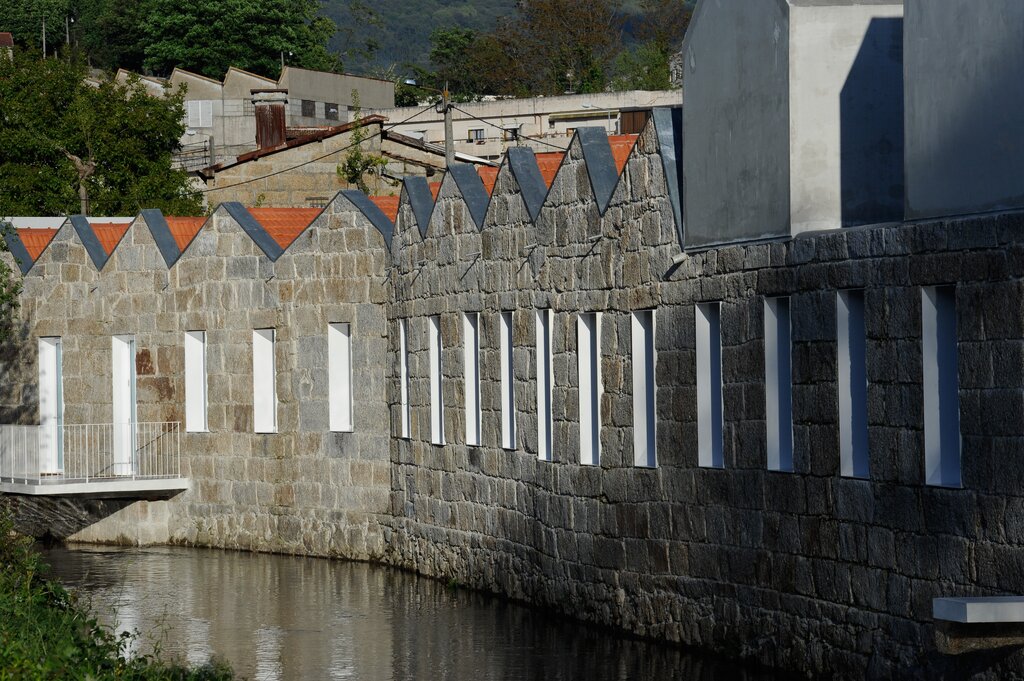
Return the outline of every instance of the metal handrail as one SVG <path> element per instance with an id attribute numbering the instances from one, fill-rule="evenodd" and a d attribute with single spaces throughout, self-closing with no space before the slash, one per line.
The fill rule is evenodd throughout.
<path id="1" fill-rule="evenodd" d="M 140 422 L 135 423 L 77 424 L 61 425 L 58 438 L 57 426 L 28 425 L 0 425 L 0 481 L 17 482 L 25 484 L 51 484 L 65 482 L 88 482 L 100 479 L 131 479 L 178 478 L 181 470 L 180 442 L 181 422 Z"/>

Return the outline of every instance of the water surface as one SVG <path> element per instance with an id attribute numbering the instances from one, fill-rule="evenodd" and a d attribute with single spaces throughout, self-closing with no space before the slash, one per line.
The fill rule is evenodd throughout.
<path id="1" fill-rule="evenodd" d="M 166 657 L 201 665 L 214 656 L 228 661 L 241 677 L 260 681 L 302 679 L 411 680 L 415 679 L 584 681 L 681 679 L 701 681 L 763 681 L 777 678 L 673 647 L 641 641 L 497 598 L 461 589 L 387 567 L 321 559 L 175 547 L 144 548 L 62 547 L 43 551 L 57 579 L 80 592 L 101 622 L 119 632 L 138 632 L 134 650 L 149 653 L 156 644 Z"/>

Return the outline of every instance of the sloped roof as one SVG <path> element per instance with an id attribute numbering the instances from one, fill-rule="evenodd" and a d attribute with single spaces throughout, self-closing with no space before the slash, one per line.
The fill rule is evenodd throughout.
<path id="1" fill-rule="evenodd" d="M 184 251 L 198 233 L 205 223 L 207 218 L 203 217 L 190 217 L 166 216 L 165 219 L 172 235 L 180 251 Z"/>
<path id="2" fill-rule="evenodd" d="M 396 221 L 399 209 L 399 196 L 370 196 L 369 199 L 390 219 L 393 224 Z"/>
<path id="3" fill-rule="evenodd" d="M 110 256 L 123 236 L 127 231 L 132 222 L 114 221 L 106 221 L 89 219 L 89 224 L 107 255 Z"/>
<path id="4" fill-rule="evenodd" d="M 636 134 L 609 136 L 608 139 L 616 166 L 621 175 L 624 169 L 629 156 L 639 137 L 640 136 Z"/>
<path id="5" fill-rule="evenodd" d="M 565 152 L 542 152 L 535 154 L 537 164 L 546 185 L 549 189 L 565 157 Z"/>
<path id="6" fill-rule="evenodd" d="M 319 208 L 248 208 L 250 213 L 282 249 L 286 249 L 323 211 Z"/>
<path id="7" fill-rule="evenodd" d="M 493 194 L 499 169 L 495 167 L 483 166 L 479 166 L 477 170 L 488 194 L 489 195 Z"/>
<path id="8" fill-rule="evenodd" d="M 43 228 L 20 228 L 16 230 L 18 236 L 33 262 L 38 259 L 41 254 L 53 239 L 58 230 Z"/>

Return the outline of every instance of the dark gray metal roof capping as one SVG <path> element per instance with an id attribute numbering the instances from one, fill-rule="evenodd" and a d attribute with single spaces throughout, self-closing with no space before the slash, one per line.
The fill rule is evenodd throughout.
<path id="1" fill-rule="evenodd" d="M 34 263 L 12 224 L 3 221 L 0 225 L 0 229 L 8 249 L 15 258 L 18 263 L 19 269 L 23 275 L 27 274 Z"/>
<path id="2" fill-rule="evenodd" d="M 102 270 L 109 258 L 101 243 L 92 228 L 86 217 L 82 215 L 70 216 L 70 220 L 81 241 L 85 247 L 91 259 L 98 270 Z"/>
<path id="3" fill-rule="evenodd" d="M 421 176 L 404 177 L 404 186 L 412 209 L 414 214 L 421 237 L 425 238 L 435 203 L 427 179 Z"/>
<path id="4" fill-rule="evenodd" d="M 271 261 L 275 261 L 285 252 L 263 227 L 240 202 L 225 202 L 221 205 L 229 214 L 264 252 Z"/>
<path id="5" fill-rule="evenodd" d="M 531 219 L 536 222 L 548 192 L 548 188 L 539 169 L 533 149 L 518 147 L 508 148 L 507 155 L 509 165 L 520 188 L 521 193 Z"/>
<path id="6" fill-rule="evenodd" d="M 590 127 L 577 128 L 576 133 L 580 142 L 593 192 L 601 215 L 606 211 L 619 179 L 619 175 L 605 128 Z"/>
<path id="7" fill-rule="evenodd" d="M 682 144 L 682 107 L 658 107 L 653 109 L 652 115 L 659 146 L 669 197 L 677 230 L 680 247 L 684 246 L 684 241 L 681 196 L 681 186 L 683 153 Z"/>
<path id="8" fill-rule="evenodd" d="M 143 209 L 141 213 L 167 266 L 171 267 L 182 254 L 170 230 L 168 223 L 159 209 Z"/>
<path id="9" fill-rule="evenodd" d="M 362 191 L 350 189 L 339 192 L 346 198 L 368 219 L 381 234 L 389 250 L 391 246 L 393 231 L 393 224 L 377 205 L 368 198 Z"/>
<path id="10" fill-rule="evenodd" d="M 449 169 L 460 191 L 472 217 L 478 228 L 483 226 L 490 199 L 481 179 L 474 166 L 463 163 L 455 163 Z"/>

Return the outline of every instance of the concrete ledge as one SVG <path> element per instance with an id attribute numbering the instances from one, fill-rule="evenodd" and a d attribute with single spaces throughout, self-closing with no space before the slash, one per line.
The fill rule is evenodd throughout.
<path id="1" fill-rule="evenodd" d="M 1008 596 L 1004 597 L 933 598 L 933 616 L 936 620 L 967 624 L 992 623 L 1024 623 L 1024 597 Z"/>
<path id="2" fill-rule="evenodd" d="M 108 479 L 85 482 L 21 483 L 0 482 L 0 493 L 34 496 L 72 496 L 84 498 L 126 498 L 149 499 L 169 498 L 190 488 L 190 481 L 186 478 L 126 479 Z"/>

